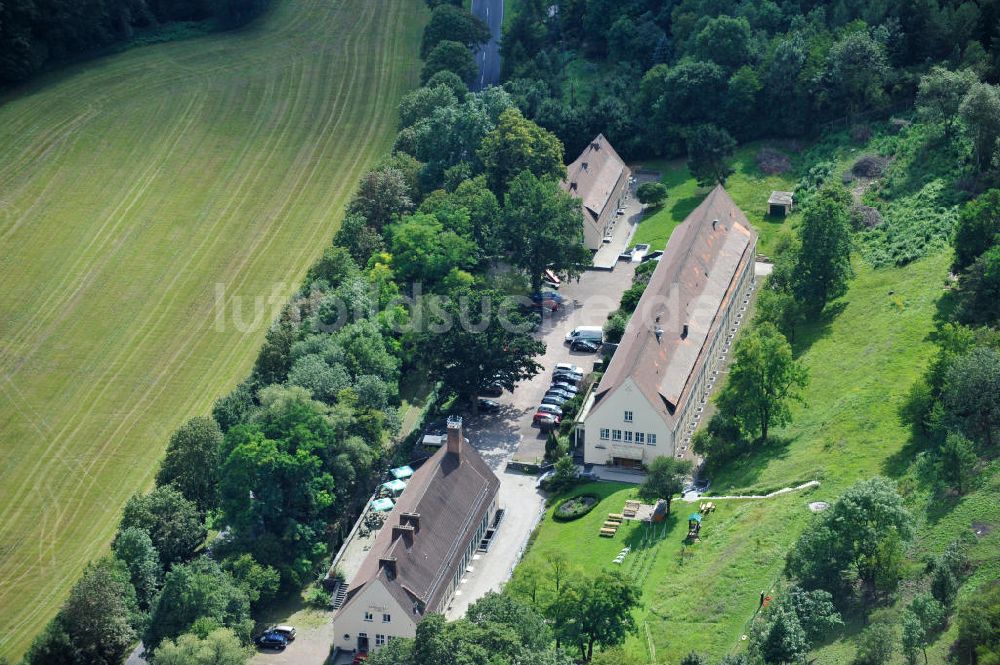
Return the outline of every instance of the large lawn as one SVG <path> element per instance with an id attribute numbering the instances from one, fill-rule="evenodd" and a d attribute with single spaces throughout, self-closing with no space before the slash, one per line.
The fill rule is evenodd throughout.
<path id="1" fill-rule="evenodd" d="M 629 637 L 626 648 L 636 662 L 676 663 L 692 649 L 718 655 L 737 645 L 758 605 L 760 590 L 768 590 L 780 573 L 783 554 L 809 514 L 806 504 L 808 494 L 801 493 L 770 500 L 748 501 L 717 501 L 718 509 L 704 519 L 700 542 L 686 547 L 687 517 L 696 507 L 675 499 L 672 514 L 663 525 L 652 526 L 630 521 L 611 539 L 599 537 L 597 532 L 609 513 L 621 513 L 625 499 L 635 495 L 635 487 L 610 482 L 581 487 L 580 492 L 597 493 L 604 498 L 591 513 L 571 523 L 558 523 L 551 519 L 551 509 L 546 515 L 532 545 L 515 575 L 523 576 L 533 567 L 546 576 L 554 553 L 567 555 L 576 573 L 619 568 L 643 588 L 642 608 L 636 614 L 639 632 Z M 613 559 L 626 544 L 633 549 L 621 565 L 612 563 Z M 542 602 L 552 593 L 550 581 L 544 581 L 540 595 Z"/>
<path id="2" fill-rule="evenodd" d="M 858 273 L 846 296 L 832 306 L 829 318 L 800 331 L 794 347 L 812 376 L 802 405 L 794 408 L 794 423 L 776 432 L 777 444 L 713 477 L 713 493 L 754 493 L 820 479 L 818 489 L 768 500 L 718 502 L 719 511 L 705 519 L 702 542 L 687 549 L 682 564 L 681 549 L 689 508 L 675 501 L 677 517 L 661 540 L 625 561 L 643 587 L 643 609 L 639 612 L 640 634 L 630 637 L 626 649 L 641 662 L 676 662 L 692 649 L 711 655 L 713 660 L 738 647 L 746 625 L 755 612 L 759 596 L 780 574 L 785 552 L 811 518 L 806 501 L 833 500 L 854 481 L 880 473 L 902 477 L 913 452 L 900 455 L 910 440 L 910 430 L 900 422 L 896 411 L 907 389 L 923 370 L 935 347 L 929 339 L 951 256 L 943 252 L 902 268 L 874 270 L 856 262 Z M 610 542 L 595 535 L 607 512 L 619 512 L 631 488 L 601 484 L 597 489 L 608 496 L 593 512 L 576 522 L 561 524 L 545 518 L 517 576 L 534 565 L 544 570 L 552 552 L 561 551 L 582 568 L 612 567 L 611 561 L 624 543 L 641 543 L 644 526 L 631 527 Z M 998 496 L 995 480 L 987 494 L 970 496 L 943 517 L 921 518 L 919 551 L 940 549 L 974 519 L 997 516 L 982 509 Z M 825 648 L 823 662 L 848 662 L 851 646 L 837 642 Z M 995 558 L 987 572 L 996 570 Z M 998 549 L 994 533 L 991 548 Z M 985 549 L 978 556 L 990 559 Z"/>
<path id="3" fill-rule="evenodd" d="M 392 145 L 398 98 L 417 83 L 419 38 L 426 13 L 425 3 L 406 0 L 276 0 L 268 15 L 242 30 L 142 48 L 73 66 L 0 98 L 0 441 L 4 454 L 0 485 L 0 654 L 16 658 L 59 605 L 87 561 L 104 553 L 125 499 L 149 485 L 170 432 L 188 417 L 203 413 L 250 368 L 268 321 L 336 231 L 344 204 L 361 173 Z M 233 316 L 233 305 L 242 305 L 242 321 Z"/>

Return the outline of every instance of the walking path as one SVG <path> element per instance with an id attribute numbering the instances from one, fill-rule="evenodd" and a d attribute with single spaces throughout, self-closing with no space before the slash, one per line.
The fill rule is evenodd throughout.
<path id="1" fill-rule="evenodd" d="M 714 500 L 751 499 L 767 499 L 810 488 L 819 486 L 821 482 L 813 480 L 794 487 L 787 487 L 770 493 L 765 495 L 733 495 L 719 496 L 703 495 L 697 492 L 691 492 L 682 496 L 682 500 L 691 503 L 702 498 Z"/>

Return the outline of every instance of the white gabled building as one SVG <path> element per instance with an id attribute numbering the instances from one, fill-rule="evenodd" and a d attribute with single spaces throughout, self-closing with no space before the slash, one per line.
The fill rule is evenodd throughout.
<path id="1" fill-rule="evenodd" d="M 374 651 L 398 637 L 415 637 L 417 624 L 429 613 L 444 613 L 497 509 L 498 479 L 476 450 L 463 439 L 461 418 L 449 418 L 446 443 L 414 473 L 377 536 L 359 571 L 350 582 L 346 599 L 333 617 L 334 645 L 340 651 Z"/>
<path id="2" fill-rule="evenodd" d="M 737 207 L 722 186 L 717 186 L 672 234 L 607 369 L 582 413 L 584 456 L 587 463 L 638 468 L 661 456 L 676 454 L 700 419 L 710 382 L 732 340 L 736 321 L 742 318 L 753 286 L 757 236 L 743 212 Z"/>

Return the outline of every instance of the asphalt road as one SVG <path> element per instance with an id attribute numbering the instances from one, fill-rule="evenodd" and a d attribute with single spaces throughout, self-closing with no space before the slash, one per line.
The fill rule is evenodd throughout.
<path id="1" fill-rule="evenodd" d="M 500 42 L 504 8 L 504 0 L 472 0 L 472 12 L 487 24 L 492 36 L 490 42 L 480 49 L 476 54 L 476 61 L 479 68 L 478 78 L 472 87 L 476 91 L 481 90 L 491 85 L 498 85 L 500 81 Z"/>

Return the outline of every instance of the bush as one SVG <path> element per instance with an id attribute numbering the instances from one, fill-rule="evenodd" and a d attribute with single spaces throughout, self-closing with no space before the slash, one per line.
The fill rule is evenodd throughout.
<path id="1" fill-rule="evenodd" d="M 580 518 L 588 513 L 599 503 L 599 499 L 596 495 L 588 494 L 581 495 L 569 498 L 562 502 L 555 510 L 552 517 L 557 521 L 571 521 Z"/>
<path id="2" fill-rule="evenodd" d="M 330 593 L 324 590 L 321 586 L 317 585 L 310 588 L 304 593 L 304 599 L 307 604 L 318 609 L 326 609 L 330 607 L 331 603 L 331 598 Z"/>

